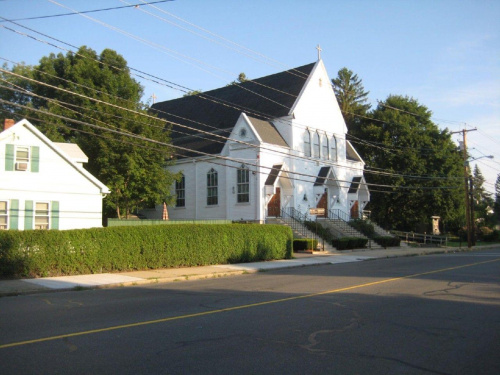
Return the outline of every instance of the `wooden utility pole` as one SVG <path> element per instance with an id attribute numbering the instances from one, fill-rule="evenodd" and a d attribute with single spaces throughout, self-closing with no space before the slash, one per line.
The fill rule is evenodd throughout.
<path id="1" fill-rule="evenodd" d="M 469 170 L 467 148 L 467 132 L 474 131 L 478 129 L 476 128 L 472 129 L 464 129 L 460 131 L 455 132 L 451 132 L 451 134 L 462 133 L 463 137 L 463 142 L 462 146 L 464 165 L 464 171 L 465 193 L 466 215 L 466 223 L 467 235 L 468 249 L 472 249 L 472 234 L 474 222 L 473 221 L 473 214 L 471 206 L 471 202 L 469 190 Z"/>

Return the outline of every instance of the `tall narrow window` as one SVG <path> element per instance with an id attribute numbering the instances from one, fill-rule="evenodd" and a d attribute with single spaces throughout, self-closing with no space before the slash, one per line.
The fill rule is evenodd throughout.
<path id="1" fill-rule="evenodd" d="M 8 206 L 7 201 L 0 201 L 0 230 L 7 230 L 8 228 Z"/>
<path id="2" fill-rule="evenodd" d="M 49 203 L 47 202 L 36 202 L 35 209 L 35 224 L 34 229 L 49 229 Z"/>
<path id="3" fill-rule="evenodd" d="M 237 171 L 237 203 L 249 203 L 249 169 L 242 164 L 240 168 Z"/>
<path id="4" fill-rule="evenodd" d="M 328 138 L 325 132 L 322 137 L 321 143 L 322 151 L 322 158 L 325 159 L 329 159 L 329 149 Z"/>
<path id="5" fill-rule="evenodd" d="M 186 176 L 182 175 L 181 179 L 175 182 L 176 202 L 176 207 L 185 207 L 185 177 Z"/>
<path id="6" fill-rule="evenodd" d="M 315 132 L 313 135 L 313 157 L 319 158 L 320 156 L 320 138 L 318 132 Z"/>
<path id="7" fill-rule="evenodd" d="M 304 154 L 306 157 L 310 157 L 311 155 L 311 138 L 309 130 L 306 129 L 304 135 L 303 139 L 304 143 Z"/>
<path id="8" fill-rule="evenodd" d="M 218 203 L 218 173 L 212 168 L 207 174 L 207 205 L 217 205 Z"/>
<path id="9" fill-rule="evenodd" d="M 331 141 L 330 149 L 331 151 L 330 155 L 330 159 L 334 161 L 337 161 L 337 141 L 335 136 L 332 136 Z"/>

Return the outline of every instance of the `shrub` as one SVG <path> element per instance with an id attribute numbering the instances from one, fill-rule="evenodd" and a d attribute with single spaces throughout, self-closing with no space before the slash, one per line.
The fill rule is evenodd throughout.
<path id="1" fill-rule="evenodd" d="M 376 243 L 385 248 L 388 247 L 395 247 L 400 246 L 400 241 L 401 241 L 398 237 L 384 236 L 377 236 L 373 238 Z"/>
<path id="2" fill-rule="evenodd" d="M 0 276 L 27 276 L 31 277 L 123 271 L 128 270 L 191 266 L 289 258 L 292 253 L 292 232 L 290 228 L 277 225 L 186 224 L 182 225 L 168 225 L 100 228 L 60 231 L 0 231 Z"/>
<path id="3" fill-rule="evenodd" d="M 296 251 L 310 250 L 313 249 L 313 250 L 317 248 L 318 241 L 315 239 L 294 239 L 293 242 L 293 250 Z"/>
<path id="4" fill-rule="evenodd" d="M 338 250 L 344 250 L 360 248 L 364 248 L 366 245 L 368 241 L 369 240 L 365 238 L 353 237 L 341 237 L 343 238 L 339 238 L 332 241 L 332 245 Z"/>
<path id="5" fill-rule="evenodd" d="M 370 238 L 374 236 L 375 232 L 374 225 L 365 220 L 359 219 L 355 219 L 348 222 L 353 228 L 360 232 L 364 235 Z"/>

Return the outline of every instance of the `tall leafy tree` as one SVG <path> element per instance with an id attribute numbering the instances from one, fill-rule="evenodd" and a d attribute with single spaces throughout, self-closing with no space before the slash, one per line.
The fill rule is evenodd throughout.
<path id="1" fill-rule="evenodd" d="M 430 217 L 436 215 L 441 217 L 448 229 L 459 226 L 464 218 L 464 200 L 462 171 L 463 165 L 462 159 L 447 130 L 441 131 L 430 119 L 432 113 L 415 99 L 401 96 L 390 96 L 369 115 L 375 120 L 366 122 L 359 130 L 359 137 L 365 141 L 355 144 L 370 171 L 365 173 L 367 182 L 373 184 L 370 188 L 372 192 L 370 206 L 373 219 L 384 227 L 410 231 L 418 231 L 431 222 Z"/>
<path id="2" fill-rule="evenodd" d="M 9 98 L 12 104 L 9 108 L 1 108 L 19 118 L 26 117 L 53 141 L 65 141 L 77 143 L 90 158 L 86 168 L 110 188 L 111 194 L 104 200 L 108 216 L 127 216 L 136 208 L 156 204 L 170 200 L 169 191 L 173 178 L 164 168 L 172 157 L 172 150 L 165 144 L 169 142 L 169 134 L 163 122 L 148 115 L 148 108 L 140 101 L 144 90 L 130 75 L 126 60 L 114 50 L 106 49 L 99 54 L 83 45 L 76 53 L 52 54 L 41 59 L 39 65 L 32 67 L 16 66 L 11 70 L 34 80 L 30 81 L 5 73 L 10 77 L 11 87 L 23 87 L 34 95 L 20 95 Z M 27 105 L 34 110 L 16 108 L 15 104 Z"/>
<path id="3" fill-rule="evenodd" d="M 345 67 L 338 71 L 337 77 L 332 80 L 334 91 L 341 110 L 347 125 L 350 131 L 355 131 L 360 122 L 360 117 L 355 115 L 365 115 L 371 106 L 368 102 L 368 97 L 369 91 L 365 91 L 362 81 L 359 77 L 350 70 Z"/>

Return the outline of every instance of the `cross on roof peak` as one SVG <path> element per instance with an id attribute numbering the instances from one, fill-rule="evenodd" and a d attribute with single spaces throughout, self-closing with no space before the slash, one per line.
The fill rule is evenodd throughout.
<path id="1" fill-rule="evenodd" d="M 322 50 L 319 44 L 318 44 L 316 48 L 318 52 L 318 60 L 321 60 L 321 52 Z"/>

